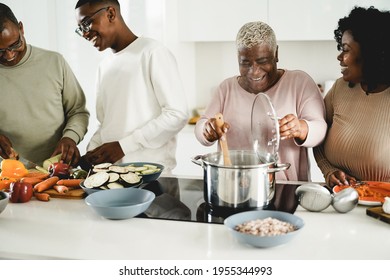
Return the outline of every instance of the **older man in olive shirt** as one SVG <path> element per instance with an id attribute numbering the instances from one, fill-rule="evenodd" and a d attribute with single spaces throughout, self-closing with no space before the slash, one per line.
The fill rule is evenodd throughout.
<path id="1" fill-rule="evenodd" d="M 78 82 L 69 66 L 61 55 L 55 52 L 44 50 L 27 44 L 24 35 L 24 30 L 22 22 L 18 22 L 9 7 L 0 3 L 0 103 L 0 157 L 7 158 L 12 155 L 12 148 L 17 151 L 19 155 L 39 164 L 48 158 L 56 154 L 62 153 L 62 159 L 68 163 L 77 164 L 80 154 L 77 145 L 83 138 L 87 131 L 89 114 L 86 108 L 86 102 L 84 94 Z"/>

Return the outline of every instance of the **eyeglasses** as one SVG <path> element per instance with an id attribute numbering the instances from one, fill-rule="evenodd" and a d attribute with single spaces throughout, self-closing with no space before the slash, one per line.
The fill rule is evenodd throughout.
<path id="1" fill-rule="evenodd" d="M 18 41 L 14 43 L 14 44 L 9 47 L 2 49 L 0 49 L 0 56 L 3 56 L 4 54 L 7 50 L 10 51 L 14 51 L 20 48 L 21 48 L 21 47 L 23 43 L 20 33 L 19 36 Z"/>
<path id="2" fill-rule="evenodd" d="M 83 37 L 85 32 L 86 33 L 89 32 L 91 29 L 91 27 L 93 19 L 92 19 L 95 15 L 104 10 L 106 10 L 110 7 L 109 6 L 100 9 L 93 13 L 92 15 L 82 22 L 81 23 L 78 28 L 77 27 L 75 31 L 79 36 Z"/>

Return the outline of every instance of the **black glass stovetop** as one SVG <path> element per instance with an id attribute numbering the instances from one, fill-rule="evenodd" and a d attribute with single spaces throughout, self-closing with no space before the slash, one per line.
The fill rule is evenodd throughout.
<path id="1" fill-rule="evenodd" d="M 221 207 L 212 206 L 206 203 L 203 196 L 204 190 L 204 180 L 200 179 L 192 179 L 169 177 L 160 177 L 159 179 L 141 186 L 141 188 L 149 190 L 155 193 L 156 197 L 150 207 L 143 213 L 136 217 L 194 222 L 222 224 L 225 218 L 235 213 L 253 209 L 245 209 Z M 298 204 L 295 194 L 295 190 L 298 185 L 291 185 L 275 184 L 275 194 L 271 202 L 266 208 L 266 210 L 275 210 L 294 213 Z"/>

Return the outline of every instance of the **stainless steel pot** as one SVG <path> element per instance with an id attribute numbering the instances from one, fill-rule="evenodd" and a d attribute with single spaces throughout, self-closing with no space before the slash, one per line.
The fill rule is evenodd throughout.
<path id="1" fill-rule="evenodd" d="M 282 164 L 278 164 L 260 156 L 254 151 L 236 150 L 238 151 L 229 151 L 232 164 L 230 167 L 223 164 L 223 154 L 218 152 L 195 157 L 191 160 L 204 168 L 204 198 L 206 203 L 213 207 L 224 207 L 245 209 L 252 208 L 266 209 L 274 195 L 275 185 L 275 172 L 286 170 L 290 167 L 290 163 Z"/>

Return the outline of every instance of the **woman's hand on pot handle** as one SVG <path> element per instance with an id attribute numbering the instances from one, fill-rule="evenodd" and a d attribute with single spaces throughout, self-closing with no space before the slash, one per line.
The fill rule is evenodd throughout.
<path id="1" fill-rule="evenodd" d="M 336 185 L 350 185 L 351 182 L 356 182 L 356 178 L 351 176 L 340 170 L 338 170 L 328 175 L 327 182 L 327 184 L 331 187 L 335 186 Z"/>
<path id="2" fill-rule="evenodd" d="M 207 120 L 204 126 L 203 134 L 206 140 L 210 142 L 212 142 L 216 141 L 222 137 L 230 128 L 230 127 L 229 123 L 225 122 L 221 128 L 218 127 L 216 123 L 216 118 L 211 118 Z"/>

